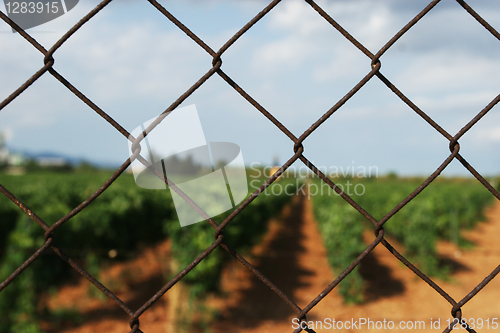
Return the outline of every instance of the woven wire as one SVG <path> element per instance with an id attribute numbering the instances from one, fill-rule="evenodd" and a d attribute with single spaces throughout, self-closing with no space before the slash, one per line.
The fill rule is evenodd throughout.
<path id="1" fill-rule="evenodd" d="M 459 320 L 463 317 L 461 308 L 481 291 L 500 271 L 500 265 L 493 270 L 483 281 L 461 299 L 454 299 L 434 281 L 423 273 L 395 249 L 384 236 L 384 224 L 423 190 L 454 160 L 458 161 L 500 201 L 500 193 L 460 155 L 459 140 L 495 106 L 500 99 L 499 94 L 455 135 L 448 133 L 414 103 L 386 77 L 381 72 L 381 57 L 407 32 L 434 8 L 441 0 L 436 0 L 431 2 L 388 41 L 375 55 L 358 41 L 317 4 L 311 0 L 304 0 L 318 15 L 317 20 L 325 20 L 359 50 L 370 59 L 371 64 L 365 76 L 342 98 L 328 110 L 301 135 L 297 137 L 222 70 L 222 56 L 236 41 L 276 7 L 282 1 L 276 0 L 271 2 L 246 24 L 218 50 L 214 50 L 175 17 L 156 0 L 148 0 L 165 18 L 173 23 L 213 58 L 212 67 L 160 115 L 139 137 L 135 138 L 123 127 L 53 68 L 55 53 L 65 43 L 83 26 L 92 19 L 113 0 L 104 0 L 69 30 L 49 49 L 48 51 L 0 10 L 0 17 L 7 23 L 44 56 L 44 65 L 0 104 L 0 111 L 15 99 L 21 96 L 26 89 L 43 75 L 50 74 L 63 84 L 67 89 L 81 100 L 137 147 L 144 138 L 144 133 L 150 133 L 163 119 L 162 115 L 175 109 L 212 76 L 218 75 L 288 137 L 293 145 L 294 154 L 258 189 L 243 202 L 219 225 L 214 221 L 190 200 L 185 199 L 202 214 L 215 230 L 215 238 L 212 244 L 145 303 L 139 309 L 133 310 L 69 256 L 60 248 L 54 245 L 55 231 L 78 213 L 83 210 L 112 184 L 130 165 L 136 159 L 149 167 L 149 162 L 140 155 L 140 149 L 136 148 L 133 153 L 98 190 L 71 211 L 50 226 L 39 217 L 7 189 L 0 184 L 0 191 L 13 202 L 44 230 L 44 244 L 0 285 L 0 293 L 42 254 L 49 249 L 55 253 L 117 304 L 130 318 L 130 332 L 140 332 L 140 316 L 145 312 L 198 264 L 218 247 L 225 250 L 271 289 L 293 310 L 300 321 L 306 321 L 306 315 L 324 298 L 380 243 L 385 247 L 400 261 L 450 303 L 451 315 Z M 223 229 L 231 227 L 231 221 L 297 160 L 301 161 L 345 200 L 373 224 L 374 239 L 358 257 L 313 300 L 302 309 L 298 305 L 236 251 L 225 243 Z M 377 79 L 380 81 L 433 128 L 449 141 L 450 154 L 434 172 L 416 189 L 382 218 L 378 220 L 372 216 L 322 172 L 305 156 L 302 143 L 309 136 L 363 87 L 368 81 Z M 499 41 L 500 34 L 464 1 L 456 0 L 459 5 Z M 172 188 L 179 194 L 184 195 L 174 184 Z M 452 328 L 448 327 L 442 332 L 449 332 Z M 473 328 L 467 327 L 468 332 L 474 332 Z M 293 332 L 303 331 L 301 326 Z M 314 332 L 311 328 L 306 328 L 307 332 Z"/>

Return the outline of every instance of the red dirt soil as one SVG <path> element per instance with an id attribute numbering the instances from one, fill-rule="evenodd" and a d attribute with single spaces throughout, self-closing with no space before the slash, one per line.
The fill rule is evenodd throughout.
<path id="1" fill-rule="evenodd" d="M 361 271 L 368 283 L 367 300 L 364 305 L 345 305 L 335 289 L 310 311 L 307 318 L 316 322 L 314 328 L 316 332 L 333 331 L 326 326 L 322 330 L 318 322 L 330 318 L 340 321 L 359 322 L 364 319 L 375 322 L 394 321 L 396 330 L 401 321 L 424 321 L 426 331 L 442 332 L 447 326 L 452 306 L 432 288 L 402 264 L 380 244 L 361 264 Z M 247 258 L 262 273 L 302 308 L 322 292 L 336 276 L 328 264 L 324 246 L 312 213 L 311 202 L 303 197 L 295 197 L 292 205 L 286 207 L 280 218 L 270 222 L 270 230 L 259 246 L 255 247 Z M 292 321 L 295 314 L 287 304 L 239 263 L 235 262 L 223 272 L 222 287 L 224 296 L 212 297 L 206 303 L 216 314 L 210 326 L 210 332 L 239 332 L 243 333 L 272 332 L 291 332 L 297 327 Z M 452 265 L 453 271 L 448 281 L 433 280 L 452 297 L 458 301 L 470 292 L 500 264 L 500 251 L 498 239 L 500 232 L 500 203 L 486 210 L 486 222 L 481 223 L 473 230 L 464 233 L 464 237 L 477 245 L 470 250 L 458 249 L 453 243 L 439 242 L 438 249 L 441 259 Z M 166 268 L 160 263 L 168 261 L 169 243 L 165 242 L 147 249 L 136 259 L 126 263 L 118 263 L 102 271 L 102 282 L 133 309 L 137 309 L 163 285 Z M 82 312 L 84 324 L 77 327 L 65 324 L 55 327 L 46 323 L 43 327 L 49 332 L 85 333 L 90 332 L 129 332 L 128 316 L 110 300 L 100 300 L 89 296 L 89 283 L 82 278 L 75 284 L 62 287 L 55 297 L 46 297 L 44 301 L 51 309 L 70 307 Z M 461 309 L 463 318 L 483 319 L 484 325 L 478 332 L 500 331 L 492 327 L 492 318 L 500 318 L 500 278 L 495 278 Z M 166 295 L 140 317 L 140 327 L 143 332 L 172 332 Z M 366 324 L 360 329 L 335 329 L 339 332 L 385 332 L 389 329 L 367 328 Z M 373 234 L 366 233 L 366 242 L 374 240 Z M 431 327 L 430 320 L 440 322 L 440 327 Z M 402 254 L 402 247 L 391 241 L 392 245 Z M 168 293 L 175 292 L 176 285 Z M 490 328 L 485 327 L 488 318 Z"/>

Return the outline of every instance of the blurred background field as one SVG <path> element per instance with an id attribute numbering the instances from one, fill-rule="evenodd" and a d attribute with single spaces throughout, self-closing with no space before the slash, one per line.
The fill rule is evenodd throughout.
<path id="1" fill-rule="evenodd" d="M 140 277 L 143 269 L 132 265 L 146 253 L 153 257 L 152 269 L 161 271 L 158 287 L 167 282 L 214 242 L 212 227 L 206 222 L 180 228 L 169 190 L 143 190 L 135 184 L 132 174 L 125 173 L 87 208 L 55 231 L 56 244 L 100 281 L 103 270 L 108 272 L 104 282 L 109 284 L 112 291 L 123 292 L 124 285 Z M 332 272 L 339 274 L 364 250 L 370 223 L 324 183 L 310 174 L 301 179 L 291 170 L 283 175 L 254 201 L 224 229 L 225 242 L 239 252 L 252 258 L 251 252 L 271 231 L 269 224 L 273 217 L 279 217 L 285 206 L 295 207 L 300 196 L 309 198 L 323 243 Z M 462 249 L 473 249 L 475 243 L 463 237 L 463 230 L 470 230 L 485 219 L 484 212 L 493 202 L 493 197 L 477 180 L 462 178 L 439 178 L 385 224 L 386 236 L 401 244 L 405 256 L 429 276 L 449 280 L 454 268 L 438 257 L 437 246 L 443 239 Z M 50 299 L 57 299 L 58 289 L 79 278 L 66 263 L 49 250 L 0 294 L 1 332 L 55 332 L 61 327 L 82 325 L 84 316 L 78 312 L 78 300 L 70 307 L 53 306 Z M 1 173 L 1 183 L 50 226 L 96 191 L 111 176 L 111 172 L 85 165 L 55 171 L 45 167 L 27 171 L 21 176 Z M 217 309 L 210 306 L 209 298 L 224 294 L 221 284 L 221 274 L 235 262 L 224 250 L 216 249 L 180 282 L 175 290 L 165 296 L 170 306 L 168 321 L 187 330 L 209 328 L 217 319 Z M 44 230 L 4 196 L 0 202 L 0 213 L 2 217 L 0 279 L 5 279 L 44 243 Z M 402 178 L 391 174 L 386 176 L 366 178 L 337 178 L 332 180 L 375 218 L 380 219 L 422 183 L 423 178 Z M 368 294 L 367 281 L 358 267 L 340 284 L 339 292 L 345 303 L 364 304 Z M 277 168 L 247 168 L 250 191 L 255 191 Z M 87 296 L 104 302 L 106 297 L 90 284 L 86 284 Z M 110 279 L 108 274 L 115 267 L 131 265 L 129 271 Z M 231 211 L 214 218 L 219 224 Z"/>

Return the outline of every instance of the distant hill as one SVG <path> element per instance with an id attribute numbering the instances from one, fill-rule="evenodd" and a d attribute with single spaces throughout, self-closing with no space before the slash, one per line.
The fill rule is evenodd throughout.
<path id="1" fill-rule="evenodd" d="M 54 152 L 33 152 L 17 150 L 11 150 L 12 153 L 22 154 L 26 159 L 31 159 L 44 164 L 68 164 L 76 166 L 82 163 L 87 163 L 98 168 L 118 168 L 120 164 L 111 162 L 107 162 L 85 159 L 87 158 L 76 157 Z"/>

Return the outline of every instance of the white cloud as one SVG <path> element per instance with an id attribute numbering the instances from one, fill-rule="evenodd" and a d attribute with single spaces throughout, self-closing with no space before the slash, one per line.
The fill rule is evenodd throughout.
<path id="1" fill-rule="evenodd" d="M 492 126 L 478 133 L 475 137 L 480 142 L 488 141 L 493 142 L 497 144 L 500 144 L 500 126 Z"/>
<path id="2" fill-rule="evenodd" d="M 392 37 L 390 33 L 395 33 L 397 28 L 397 21 L 398 17 L 391 13 L 387 2 L 360 1 L 362 2 L 353 2 L 331 3 L 330 6 L 325 6 L 325 10 L 342 26 L 355 38 L 373 53 L 375 53 Z"/>
<path id="3" fill-rule="evenodd" d="M 88 30 L 73 39 L 69 47 L 62 49 L 60 57 L 64 57 L 65 70 L 86 75 L 86 80 L 95 78 L 97 82 L 90 84 L 94 93 L 103 94 L 105 98 L 114 99 L 120 96 L 152 97 L 167 93 L 169 88 L 188 85 L 191 81 L 179 81 L 196 71 L 200 72 L 201 64 L 206 63 L 207 70 L 211 67 L 209 57 L 202 58 L 203 52 L 190 40 L 179 31 L 158 32 L 153 24 L 116 26 L 111 24 L 98 27 L 102 32 L 100 38 L 95 38 L 96 30 Z"/>
<path id="4" fill-rule="evenodd" d="M 2 139 L 6 142 L 10 141 L 14 136 L 14 130 L 10 127 L 5 127 L 0 129 L 0 139 Z"/>
<path id="5" fill-rule="evenodd" d="M 280 4 L 270 13 L 271 19 L 269 26 L 271 29 L 293 31 L 306 38 L 316 33 L 322 33 L 324 26 L 321 20 L 318 20 L 318 15 L 309 5 L 302 1 L 288 1 Z"/>
<path id="6" fill-rule="evenodd" d="M 492 59 L 480 57 L 475 57 L 467 54 L 450 52 L 445 49 L 438 49 L 433 52 L 416 56 L 416 55 L 406 58 L 409 60 L 403 69 L 400 64 L 391 68 L 392 72 L 398 72 L 395 78 L 400 81 L 412 82 L 412 91 L 418 91 L 423 92 L 437 90 L 461 90 L 465 89 L 482 87 L 497 83 L 496 76 L 491 74 L 500 72 L 500 65 L 496 59 Z M 383 68 L 388 67 L 383 64 Z"/>
<path id="7" fill-rule="evenodd" d="M 500 122 L 499 105 L 496 105 L 467 132 L 463 137 L 469 139 L 478 147 L 485 146 L 495 147 L 495 152 L 498 151 L 499 146 L 500 142 Z"/>
<path id="8" fill-rule="evenodd" d="M 492 100 L 493 92 L 470 92 L 470 93 L 443 95 L 436 98 L 421 98 L 417 97 L 413 99 L 416 105 L 425 110 L 430 109 L 440 110 L 443 112 L 452 112 L 456 114 L 458 113 L 457 111 L 470 110 L 479 112 L 478 105 L 486 106 L 485 101 L 489 101 Z"/>
<path id="9" fill-rule="evenodd" d="M 330 58 L 324 66 L 315 68 L 313 73 L 313 77 L 318 84 L 348 79 L 354 77 L 360 79 L 370 71 L 370 61 L 358 50 L 343 44 L 337 46 L 335 52 L 330 54 Z"/>
<path id="10" fill-rule="evenodd" d="M 269 43 L 256 50 L 255 53 L 253 67 L 256 68 L 260 67 L 262 69 L 266 71 L 272 71 L 272 73 L 278 72 L 280 68 L 287 66 L 293 69 L 298 67 L 307 57 L 309 53 L 308 48 L 303 45 L 298 47 L 298 41 L 292 37 L 287 39 Z"/>

